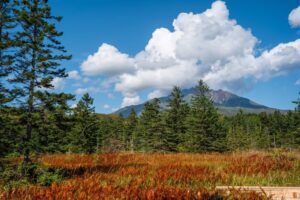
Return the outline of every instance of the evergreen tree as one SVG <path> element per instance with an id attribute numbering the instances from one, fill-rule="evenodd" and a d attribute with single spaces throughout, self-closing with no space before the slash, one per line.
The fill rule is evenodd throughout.
<path id="1" fill-rule="evenodd" d="M 187 151 L 198 152 L 219 151 L 223 151 L 225 147 L 225 139 L 226 133 L 219 121 L 219 115 L 216 108 L 214 107 L 213 102 L 210 95 L 210 91 L 207 85 L 200 79 L 197 89 L 197 93 L 192 99 L 191 106 L 189 114 L 187 118 L 187 132 L 186 136 L 185 147 Z"/>
<path id="2" fill-rule="evenodd" d="M 53 88 L 52 82 L 54 78 L 61 78 L 66 77 L 65 69 L 59 67 L 60 65 L 60 61 L 70 59 L 70 56 L 65 55 L 66 52 L 64 48 L 58 40 L 58 37 L 62 35 L 62 33 L 56 30 L 56 22 L 59 22 L 63 18 L 52 16 L 49 4 L 44 0 L 19 0 L 17 3 L 18 9 L 15 10 L 15 13 L 19 27 L 16 34 L 18 51 L 17 58 L 14 68 L 14 76 L 11 80 L 15 87 L 15 94 L 19 96 L 18 100 L 25 111 L 26 129 L 26 133 L 23 143 L 25 147 L 24 152 L 24 161 L 25 163 L 30 161 L 30 153 L 33 128 L 38 125 L 35 124 L 34 117 L 38 104 L 40 103 L 37 97 L 37 92 L 43 90 Z"/>
<path id="3" fill-rule="evenodd" d="M 70 100 L 74 99 L 73 95 L 62 93 L 56 94 L 52 94 L 48 92 L 37 92 L 37 96 L 41 102 L 37 110 L 37 122 L 39 125 L 36 130 L 34 136 L 33 135 L 35 142 L 34 142 L 36 153 L 57 152 L 61 152 L 65 151 L 64 146 L 66 142 L 65 140 L 66 134 L 71 128 L 71 123 L 70 125 L 71 120 L 69 115 L 71 110 L 67 103 Z"/>
<path id="4" fill-rule="evenodd" d="M 300 98 L 296 99 L 298 100 L 293 101 L 294 105 L 295 103 L 296 105 L 295 111 L 300 112 Z M 299 91 L 299 95 L 300 97 L 300 93 Z"/>
<path id="5" fill-rule="evenodd" d="M 168 150 L 169 151 L 176 151 L 178 150 L 178 146 L 182 141 L 182 139 L 186 130 L 185 122 L 188 111 L 188 107 L 187 103 L 183 100 L 183 96 L 180 87 L 175 86 L 177 87 L 174 87 L 171 93 L 169 102 L 168 103 L 168 109 L 166 115 L 166 124 L 167 128 L 166 133 L 166 142 Z"/>
<path id="6" fill-rule="evenodd" d="M 14 59 L 14 54 L 10 52 L 14 46 L 13 33 L 12 31 L 15 27 L 15 19 L 13 13 L 14 4 L 12 0 L 1 0 L 0 5 L 0 106 L 1 106 L 8 101 L 9 101 L 9 92 L 7 88 L 5 87 L 6 79 L 12 68 L 12 64 Z"/>
<path id="7" fill-rule="evenodd" d="M 128 117 L 125 121 L 125 125 L 124 130 L 125 128 L 125 134 L 126 150 L 130 150 L 131 151 L 135 150 L 136 134 L 136 129 L 138 121 L 137 115 L 134 109 L 132 109 L 129 116 Z"/>
<path id="8" fill-rule="evenodd" d="M 4 106 L 9 100 L 9 91 L 5 85 L 7 82 L 6 80 L 11 70 L 13 59 L 13 54 L 9 52 L 12 51 L 13 45 L 13 36 L 12 31 L 15 27 L 15 20 L 13 16 L 13 9 L 14 5 L 12 0 L 1 0 L 0 3 L 0 128 L 1 126 L 0 133 L 0 156 L 3 156 L 9 152 L 12 152 L 12 148 L 15 144 L 14 139 L 16 138 L 13 134 L 12 130 L 17 126 L 13 127 L 11 123 L 12 121 L 9 113 L 14 109 L 6 108 Z"/>
<path id="9" fill-rule="evenodd" d="M 160 111 L 160 103 L 159 99 L 155 99 L 153 100 L 145 103 L 144 108 L 144 109 L 139 120 L 138 131 L 139 135 L 139 139 L 138 143 L 139 145 L 139 149 L 143 151 L 161 151 L 165 150 L 164 125 L 163 127 L 162 119 Z"/>
<path id="10" fill-rule="evenodd" d="M 98 125 L 98 121 L 97 117 L 95 113 L 95 109 L 93 106 L 93 100 L 88 93 L 85 93 L 79 102 L 74 110 L 74 114 L 75 122 L 74 127 L 71 133 L 70 132 L 71 143 L 70 150 L 76 152 L 81 152 L 92 153 L 96 151 L 97 143 L 98 129 L 99 131 Z"/>
<path id="11" fill-rule="evenodd" d="M 294 104 L 296 104 L 295 112 L 294 116 L 294 120 L 293 120 L 294 122 L 292 130 L 294 137 L 294 143 L 299 149 L 300 145 L 300 97 L 297 100 L 293 101 Z M 300 92 L 299 91 L 299 96 L 300 96 Z"/>

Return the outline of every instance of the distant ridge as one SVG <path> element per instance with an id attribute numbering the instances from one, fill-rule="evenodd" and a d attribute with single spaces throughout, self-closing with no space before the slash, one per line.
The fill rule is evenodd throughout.
<path id="1" fill-rule="evenodd" d="M 246 113 L 258 113 L 265 112 L 269 113 L 279 109 L 277 109 L 268 107 L 257 103 L 248 99 L 223 90 L 211 90 L 211 94 L 214 104 L 218 108 L 220 113 L 227 116 L 231 116 L 236 114 L 240 111 L 238 110 L 242 110 Z M 144 107 L 144 103 L 136 105 L 128 106 L 117 110 L 114 114 L 122 115 L 124 117 L 128 117 L 133 108 L 137 114 L 140 115 Z M 190 103 L 192 98 L 196 93 L 196 88 L 186 89 L 182 90 L 183 97 L 186 102 Z M 170 97 L 168 96 L 158 98 L 160 101 L 160 106 L 163 111 L 167 108 L 167 104 Z M 285 110 L 281 110 L 283 113 L 288 112 Z"/>

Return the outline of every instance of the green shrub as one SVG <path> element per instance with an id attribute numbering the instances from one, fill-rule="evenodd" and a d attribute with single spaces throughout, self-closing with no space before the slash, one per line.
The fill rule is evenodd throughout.
<path id="1" fill-rule="evenodd" d="M 49 186 L 54 182 L 60 182 L 62 179 L 62 174 L 60 170 L 56 169 L 44 169 L 43 171 L 38 174 L 37 183 L 43 186 Z"/>

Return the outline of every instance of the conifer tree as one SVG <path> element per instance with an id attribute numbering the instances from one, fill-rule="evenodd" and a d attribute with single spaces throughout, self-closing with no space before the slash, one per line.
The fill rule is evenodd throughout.
<path id="1" fill-rule="evenodd" d="M 220 151 L 224 150 L 225 142 L 225 132 L 219 121 L 219 115 L 216 108 L 214 107 L 213 102 L 210 95 L 210 91 L 207 85 L 201 80 L 200 80 L 197 87 L 197 93 L 192 99 L 191 106 L 189 114 L 187 118 L 187 128 L 186 149 L 187 151 L 198 152 L 216 151 Z"/>
<path id="2" fill-rule="evenodd" d="M 137 115 L 134 109 L 132 109 L 129 116 L 128 117 L 125 121 L 125 128 L 124 126 L 125 131 L 123 132 L 125 132 L 126 150 L 130 150 L 131 151 L 135 150 L 136 134 L 136 129 L 138 121 Z"/>
<path id="3" fill-rule="evenodd" d="M 168 108 L 166 114 L 166 124 L 167 128 L 166 133 L 166 142 L 168 150 L 169 151 L 176 151 L 178 150 L 178 146 L 182 141 L 182 139 L 186 130 L 185 122 L 188 111 L 188 107 L 187 103 L 183 100 L 183 96 L 180 87 L 175 86 L 172 91 L 168 103 Z"/>
<path id="4" fill-rule="evenodd" d="M 93 105 L 93 98 L 87 93 L 83 95 L 83 96 L 79 102 L 74 110 L 75 124 L 70 136 L 71 142 L 71 147 L 70 147 L 73 152 L 82 152 L 91 153 L 95 152 L 97 146 L 97 142 L 98 130 L 99 130 L 97 117 L 95 113 L 95 109 Z"/>
<path id="5" fill-rule="evenodd" d="M 56 23 L 61 21 L 61 17 L 52 16 L 49 4 L 44 0 L 17 0 L 17 5 L 18 9 L 15 9 L 15 13 L 18 26 L 18 31 L 16 34 L 17 46 L 18 50 L 16 63 L 14 65 L 14 76 L 11 80 L 15 87 L 14 89 L 15 95 L 18 95 L 18 102 L 21 102 L 21 106 L 24 110 L 25 113 L 24 118 L 26 122 L 26 133 L 24 139 L 24 161 L 25 163 L 30 161 L 30 153 L 33 128 L 38 125 L 35 124 L 34 117 L 37 108 L 40 103 L 36 93 L 39 91 L 53 88 L 52 82 L 54 78 L 62 78 L 67 76 L 64 68 L 60 68 L 60 62 L 72 58 L 69 56 L 65 55 L 66 51 L 59 41 L 58 39 L 63 33 L 56 30 Z"/>
<path id="6" fill-rule="evenodd" d="M 12 69 L 12 64 L 14 59 L 14 55 L 12 52 L 14 45 L 14 36 L 12 31 L 16 27 L 15 18 L 13 14 L 13 10 L 15 5 L 12 0 L 1 0 L 0 3 L 0 106 L 1 106 L 8 101 L 9 101 L 9 92 L 5 84 L 7 77 L 11 71 Z"/>
<path id="7" fill-rule="evenodd" d="M 74 99 L 74 96 L 69 94 L 61 93 L 56 94 L 52 94 L 46 91 L 47 92 L 37 92 L 37 97 L 41 102 L 37 109 L 37 122 L 39 125 L 36 130 L 34 136 L 33 136 L 35 141 L 34 143 L 37 153 L 56 152 L 61 152 L 65 151 L 64 146 L 66 142 L 65 140 L 66 134 L 71 128 L 70 122 L 71 122 L 69 114 L 71 109 L 67 102 L 70 100 Z"/>
<path id="8" fill-rule="evenodd" d="M 164 125 L 163 127 L 162 119 L 160 111 L 160 103 L 159 99 L 155 99 L 153 100 L 145 103 L 144 108 L 144 109 L 139 120 L 138 133 L 139 131 L 139 149 L 143 151 L 161 151 L 165 150 Z"/>
<path id="9" fill-rule="evenodd" d="M 299 96 L 298 99 L 292 102 L 296 105 L 294 117 L 294 126 L 293 131 L 294 139 L 294 143 L 299 149 L 300 145 L 300 98 Z M 299 91 L 299 95 L 300 97 L 300 92 Z"/>

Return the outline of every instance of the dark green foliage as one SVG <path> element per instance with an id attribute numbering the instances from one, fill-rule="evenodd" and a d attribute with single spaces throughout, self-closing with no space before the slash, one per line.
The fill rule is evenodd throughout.
<path id="1" fill-rule="evenodd" d="M 138 134 L 138 146 L 137 148 L 142 151 L 162 151 L 166 150 L 165 142 L 164 127 L 161 114 L 159 104 L 159 100 L 157 99 L 152 100 L 154 101 L 150 101 L 146 103 L 143 111 L 139 120 L 139 123 L 137 128 Z"/>
<path id="2" fill-rule="evenodd" d="M 65 150 L 63 144 L 67 142 L 65 139 L 67 131 L 70 131 L 72 124 L 71 117 L 67 115 L 70 113 L 70 109 L 67 103 L 68 101 L 74 99 L 73 95 L 66 94 L 62 93 L 56 94 L 51 93 L 47 92 L 42 92 L 37 95 L 41 104 L 37 108 L 37 118 L 36 120 L 39 125 L 36 129 L 33 135 L 34 144 L 34 148 L 36 153 L 55 152 L 61 152 Z M 60 141 L 59 143 L 56 141 Z"/>
<path id="3" fill-rule="evenodd" d="M 24 135 L 25 130 L 24 129 L 24 122 L 23 122 L 21 117 L 23 113 L 23 111 L 19 109 L 15 108 L 7 107 L 3 107 L 1 108 L 0 109 L 0 123 L 1 127 L 0 132 L 0 157 L 17 152 L 20 153 L 21 151 L 22 138 Z"/>
<path id="4" fill-rule="evenodd" d="M 186 125 L 185 123 L 186 119 L 189 109 L 188 104 L 183 100 L 183 96 L 180 88 L 178 87 L 174 87 L 171 93 L 169 102 L 168 103 L 168 108 L 166 114 L 166 140 L 167 150 L 170 151 L 177 151 L 178 149 L 178 145 L 183 142 L 184 138 L 184 134 L 186 131 Z"/>
<path id="5" fill-rule="evenodd" d="M 269 117 L 266 113 L 261 113 L 260 115 L 252 114 L 244 114 L 241 110 L 237 115 L 227 119 L 228 132 L 227 135 L 227 145 L 230 150 L 236 150 L 259 149 L 265 149 L 271 147 L 271 137 L 269 134 L 269 127 L 264 126 Z"/>
<path id="6" fill-rule="evenodd" d="M 220 117 L 217 111 L 209 94 L 209 88 L 204 82 L 200 80 L 197 89 L 197 95 L 192 99 L 192 103 L 189 114 L 187 118 L 187 132 L 185 136 L 185 141 L 183 147 L 186 151 L 193 152 L 224 151 L 224 139 L 226 134 L 220 122 Z"/>
<path id="7" fill-rule="evenodd" d="M 60 61 L 70 59 L 70 56 L 65 55 L 65 49 L 57 39 L 63 34 L 57 31 L 55 26 L 61 19 L 61 17 L 52 16 L 50 8 L 47 1 L 39 0 L 21 0 L 16 2 L 16 8 L 14 11 L 18 27 L 16 35 L 16 59 L 13 66 L 13 75 L 10 81 L 13 85 L 13 93 L 24 112 L 23 116 L 26 126 L 26 133 L 23 139 L 24 153 L 24 162 L 30 162 L 29 156 L 33 146 L 33 135 L 39 125 L 36 120 L 38 116 L 37 113 L 41 103 L 42 104 L 41 98 L 48 98 L 47 104 L 56 103 L 50 101 L 53 100 L 52 93 L 46 93 L 48 89 L 52 89 L 53 87 L 52 82 L 54 78 L 61 78 L 66 77 L 65 69 L 59 67 L 60 65 Z"/>
<path id="8" fill-rule="evenodd" d="M 16 25 L 15 23 L 15 19 L 13 14 L 14 2 L 11 0 L 1 0 L 0 5 L 0 106 L 4 106 L 3 105 L 11 100 L 11 96 L 6 86 L 5 88 L 5 84 L 7 81 L 7 77 L 10 73 L 12 69 L 12 64 L 14 60 L 15 55 L 11 52 L 15 44 L 14 39 L 14 33 L 13 31 Z"/>
<path id="9" fill-rule="evenodd" d="M 70 142 L 69 150 L 73 152 L 81 152 L 92 153 L 96 151 L 97 143 L 97 138 L 99 135 L 98 121 L 96 116 L 95 113 L 95 109 L 93 106 L 93 100 L 89 95 L 88 93 L 85 93 L 74 109 L 74 116 L 75 122 L 73 126 L 73 128 L 69 136 L 70 140 L 71 144 Z"/>
<path id="10" fill-rule="evenodd" d="M 132 109 L 130 114 L 128 118 L 124 120 L 124 133 L 125 149 L 126 150 L 134 151 L 135 149 L 136 143 L 135 145 L 137 135 L 135 134 L 137 134 L 136 130 L 138 122 L 138 119 L 135 111 Z"/>
<path id="11" fill-rule="evenodd" d="M 44 167 L 32 162 L 28 162 L 26 163 L 24 162 L 20 164 L 19 165 L 5 160 L 1 162 L 0 169 L 0 179 L 3 180 L 4 185 L 3 186 L 4 189 L 9 190 L 16 187 L 25 186 L 31 184 L 38 184 L 42 186 L 49 186 L 54 182 L 60 182 L 64 176 L 65 175 L 64 171 L 63 171 L 59 169 L 48 168 Z"/>
<path id="12" fill-rule="evenodd" d="M 61 170 L 59 169 L 44 168 L 40 167 L 38 173 L 37 180 L 36 180 L 39 185 L 44 186 L 49 186 L 53 183 L 56 182 L 60 182 L 63 178 L 63 174 Z"/>

